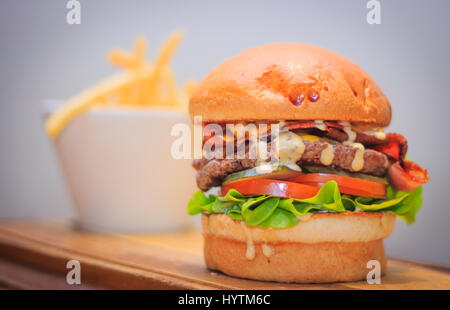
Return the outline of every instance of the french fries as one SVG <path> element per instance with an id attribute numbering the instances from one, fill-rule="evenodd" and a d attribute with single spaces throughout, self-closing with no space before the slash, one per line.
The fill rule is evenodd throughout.
<path id="1" fill-rule="evenodd" d="M 54 140 L 71 120 L 85 112 L 93 106 L 114 104 L 146 107 L 150 106 L 187 107 L 188 99 L 196 84 L 194 80 L 188 80 L 182 89 L 177 86 L 175 75 L 169 64 L 176 49 L 183 37 L 182 32 L 174 32 L 168 38 L 158 53 L 154 63 L 148 63 L 145 58 L 148 47 L 148 42 L 144 37 L 140 37 L 135 40 L 134 49 L 131 53 L 118 49 L 111 50 L 108 55 L 109 62 L 122 68 L 123 72 L 108 78 L 69 99 L 58 109 L 47 118 L 45 125 L 48 135 Z"/>

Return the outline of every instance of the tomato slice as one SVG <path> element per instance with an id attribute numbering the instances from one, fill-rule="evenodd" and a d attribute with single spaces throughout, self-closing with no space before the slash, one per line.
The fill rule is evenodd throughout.
<path id="1" fill-rule="evenodd" d="M 309 173 L 307 174 L 302 174 L 289 179 L 288 182 L 294 182 L 308 185 L 313 186 L 320 187 L 328 181 L 333 180 L 337 182 L 339 190 L 342 193 L 351 195 L 384 199 L 386 198 L 386 184 L 361 179 L 338 175 L 333 174 L 313 173 Z"/>
<path id="2" fill-rule="evenodd" d="M 223 186 L 220 194 L 225 195 L 230 189 L 234 189 L 244 195 L 259 195 L 264 194 L 269 195 L 273 195 L 284 198 L 292 198 L 303 199 L 310 198 L 316 195 L 319 190 L 319 187 L 296 183 L 285 181 L 265 179 L 245 179 L 229 183 Z"/>
<path id="3" fill-rule="evenodd" d="M 392 164 L 388 171 L 388 175 L 390 183 L 397 189 L 403 191 L 411 191 L 424 184 L 428 182 L 429 178 L 428 171 L 417 164 L 411 161 L 403 161 L 403 168 L 399 162 Z"/>

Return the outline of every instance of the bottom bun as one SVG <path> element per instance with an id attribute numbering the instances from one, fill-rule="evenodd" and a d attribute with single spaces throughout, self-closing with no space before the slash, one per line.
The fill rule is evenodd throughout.
<path id="1" fill-rule="evenodd" d="M 256 280 L 303 283 L 326 283 L 365 280 L 370 269 L 366 266 L 370 260 L 376 260 L 380 263 L 381 274 L 385 274 L 387 262 L 382 239 L 351 242 L 340 241 L 336 242 L 319 242 L 311 243 L 291 241 L 265 241 L 251 238 L 251 227 L 241 223 L 246 231 L 245 235 L 250 236 L 246 241 L 221 234 L 212 233 L 209 225 L 211 221 L 206 218 L 216 215 L 204 215 L 203 223 L 204 233 L 204 254 L 206 265 L 209 269 L 217 270 L 232 276 Z M 301 221 L 296 225 L 302 225 Z"/>

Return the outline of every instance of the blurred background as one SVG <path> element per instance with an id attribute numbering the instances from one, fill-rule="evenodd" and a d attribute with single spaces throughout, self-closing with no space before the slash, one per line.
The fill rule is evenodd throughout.
<path id="1" fill-rule="evenodd" d="M 158 47 L 173 29 L 184 29 L 185 37 L 172 63 L 179 82 L 191 77 L 200 80 L 217 64 L 247 48 L 274 42 L 295 41 L 318 45 L 342 54 L 357 63 L 372 75 L 390 99 L 393 109 L 393 120 L 388 131 L 399 132 L 406 136 L 410 146 L 408 156 L 429 170 L 432 179 L 424 188 L 424 203 L 415 224 L 410 226 L 399 220 L 395 232 L 385 241 L 388 256 L 450 266 L 450 225 L 449 182 L 450 168 L 449 121 L 450 103 L 447 97 L 450 69 L 449 0 L 422 1 L 412 0 L 381 1 L 381 25 L 369 25 L 366 20 L 367 0 L 253 1 L 115 1 L 109 0 L 81 1 L 81 25 L 69 25 L 66 21 L 66 0 L 29 1 L 1 0 L 0 6 L 0 217 L 14 217 L 71 218 L 74 214 L 60 167 L 52 144 L 43 128 L 43 100 L 68 98 L 116 71 L 106 60 L 106 53 L 112 46 L 130 50 L 137 35 L 145 35 L 150 41 L 149 57 L 153 58 Z"/>

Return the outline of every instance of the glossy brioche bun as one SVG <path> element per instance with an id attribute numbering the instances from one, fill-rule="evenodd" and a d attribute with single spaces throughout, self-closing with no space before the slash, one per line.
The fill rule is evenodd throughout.
<path id="1" fill-rule="evenodd" d="M 189 109 L 191 116 L 202 116 L 204 122 L 241 121 L 317 120 L 333 120 L 369 124 L 373 127 L 387 126 L 391 119 L 391 109 L 389 101 L 373 79 L 361 68 L 349 60 L 335 53 L 319 47 L 298 43 L 279 43 L 249 49 L 238 55 L 221 63 L 201 81 L 194 91 L 190 99 Z"/>
<path id="2" fill-rule="evenodd" d="M 251 227 L 240 221 L 234 221 L 229 216 L 221 214 L 203 215 L 202 222 L 204 241 L 204 254 L 206 265 L 209 269 L 218 270 L 232 276 L 256 280 L 303 283 L 323 283 L 365 280 L 368 272 L 367 263 L 371 260 L 379 260 L 381 268 L 381 274 L 385 274 L 387 261 L 385 255 L 383 244 L 383 238 L 388 237 L 395 227 L 395 215 L 391 213 L 379 213 L 347 212 L 345 213 L 326 213 L 314 214 L 307 219 L 290 228 L 282 229 Z"/>

